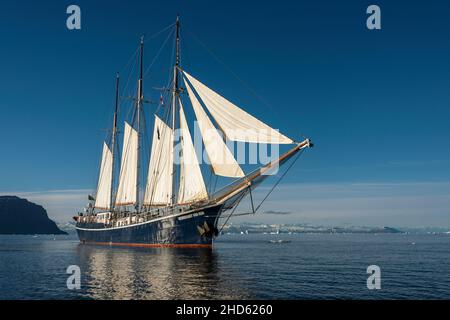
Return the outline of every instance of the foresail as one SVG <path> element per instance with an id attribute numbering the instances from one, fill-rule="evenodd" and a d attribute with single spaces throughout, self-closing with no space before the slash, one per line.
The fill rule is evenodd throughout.
<path id="1" fill-rule="evenodd" d="M 180 99 L 179 102 L 180 130 L 181 140 L 181 146 L 182 154 L 180 166 L 180 180 L 178 196 L 178 203 L 186 203 L 208 199 L 208 194 L 197 158 L 189 129 L 181 101 Z"/>
<path id="2" fill-rule="evenodd" d="M 173 178 L 173 130 L 158 117 L 155 114 L 155 121 L 150 161 L 144 201 L 144 205 L 154 206 L 169 205 L 172 200 L 173 188 L 172 190 Z"/>
<path id="3" fill-rule="evenodd" d="M 120 174 L 116 200 L 116 206 L 131 205 L 137 203 L 137 192 L 136 188 L 137 184 L 138 172 L 137 168 L 138 164 L 138 132 L 134 129 L 125 121 L 124 139 L 123 141 L 122 156 Z"/>
<path id="4" fill-rule="evenodd" d="M 100 209 L 106 210 L 110 210 L 111 204 L 111 196 L 113 164 L 113 157 L 112 153 L 110 149 L 106 143 L 104 143 L 101 164 L 96 196 L 95 203 L 95 208 Z"/>
<path id="5" fill-rule="evenodd" d="M 184 82 L 195 113 L 197 118 L 198 125 L 200 129 L 202 137 L 209 160 L 213 169 L 214 174 L 221 176 L 232 177 L 243 177 L 244 173 L 236 161 L 214 126 L 193 92 L 185 78 Z"/>
<path id="6" fill-rule="evenodd" d="M 294 143 L 291 139 L 285 136 L 254 117 L 224 98 L 184 71 L 184 74 L 195 89 L 203 102 L 225 135 L 227 139 L 234 141 L 258 143 L 286 144 L 290 144 Z"/>

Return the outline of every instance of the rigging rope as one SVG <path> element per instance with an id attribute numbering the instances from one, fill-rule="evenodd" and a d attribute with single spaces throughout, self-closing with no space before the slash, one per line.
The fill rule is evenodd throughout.
<path id="1" fill-rule="evenodd" d="M 241 195 L 240 199 L 239 199 L 237 204 L 232 211 L 225 221 L 222 226 L 218 232 L 220 235 L 220 233 L 223 229 L 229 220 L 236 210 L 239 204 L 245 196 L 246 194 L 246 192 L 245 192 Z"/>
<path id="2" fill-rule="evenodd" d="M 293 166 L 299 158 L 301 154 L 302 154 L 304 149 L 301 149 L 298 154 L 287 168 L 285 171 L 279 178 L 266 195 L 258 206 L 254 209 L 252 213 L 250 213 L 236 214 L 239 215 L 256 214 L 256 213 L 262 205 L 282 180 Z M 252 199 L 252 208 L 254 208 L 253 203 L 253 198 L 251 193 L 251 189 L 252 185 L 250 185 L 242 195 L 237 202 L 236 206 L 234 208 L 222 226 L 219 232 L 220 233 L 224 227 L 236 210 L 238 206 L 243 199 L 247 194 L 249 192 Z"/>
<path id="3" fill-rule="evenodd" d="M 174 31 L 170 32 L 157 52 L 155 56 L 149 65 L 144 73 L 144 77 L 147 75 L 159 57 L 162 51 L 165 47 L 168 41 L 172 36 L 175 31 L 173 30 Z"/>
<path id="4" fill-rule="evenodd" d="M 272 111 L 276 118 L 280 120 L 277 110 L 266 100 L 261 96 L 253 89 L 241 78 L 237 75 L 237 73 L 233 71 L 233 69 L 222 60 L 205 44 L 192 32 L 191 31 L 187 31 L 187 33 L 191 35 L 195 41 L 196 41 L 219 63 L 234 77 L 239 81 L 244 88 L 248 91 L 262 103 L 266 106 Z"/>
<path id="5" fill-rule="evenodd" d="M 256 212 L 262 205 L 265 201 L 270 195 L 278 185 L 285 176 L 287 173 L 293 166 L 299 158 L 301 154 L 302 154 L 304 149 L 301 149 L 298 154 L 291 163 L 286 170 L 280 177 L 276 183 L 274 185 L 269 192 L 263 199 L 261 202 L 256 208 L 254 212 L 256 213 Z"/>
<path id="6" fill-rule="evenodd" d="M 147 37 L 147 35 L 144 39 L 144 43 L 145 42 L 154 38 L 155 38 L 164 32 L 171 28 L 175 26 L 176 23 L 173 23 L 171 24 L 159 31 L 155 33 L 150 36 Z"/>

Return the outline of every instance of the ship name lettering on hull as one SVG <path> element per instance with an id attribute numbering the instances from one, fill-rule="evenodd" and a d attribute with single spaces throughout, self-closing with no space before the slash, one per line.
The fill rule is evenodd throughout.
<path id="1" fill-rule="evenodd" d="M 204 212 L 198 212 L 184 216 L 182 216 L 177 219 L 182 220 L 183 220 L 195 217 L 204 215 Z"/>

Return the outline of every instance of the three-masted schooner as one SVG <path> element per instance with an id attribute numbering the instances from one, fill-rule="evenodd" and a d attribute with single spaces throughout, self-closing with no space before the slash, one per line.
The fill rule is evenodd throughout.
<path id="1" fill-rule="evenodd" d="M 219 219 L 224 212 L 235 209 L 239 202 L 267 177 L 267 173 L 273 168 L 281 165 L 306 148 L 312 146 L 309 139 L 296 142 L 252 116 L 211 89 L 180 67 L 180 22 L 178 17 L 174 26 L 176 54 L 172 80 L 170 108 L 168 119 L 162 119 L 155 114 L 150 157 L 144 195 L 140 196 L 141 182 L 139 178 L 141 164 L 141 114 L 144 101 L 143 86 L 143 60 L 144 40 L 140 44 L 140 72 L 132 122 L 125 122 L 119 174 L 116 189 L 114 178 L 115 158 L 117 139 L 117 113 L 119 101 L 119 77 L 116 84 L 116 104 L 111 141 L 104 143 L 96 195 L 91 200 L 89 207 L 74 217 L 80 242 L 110 245 L 145 246 L 211 247 L 218 232 Z M 293 144 L 292 148 L 274 160 L 246 175 L 227 146 L 223 137 L 229 141 L 265 144 Z M 214 175 L 233 178 L 233 182 L 220 190 L 212 193 L 207 190 L 189 129 L 181 97 L 182 93 L 187 94 L 195 115 L 211 170 Z M 175 129 L 180 131 L 179 147 L 180 151 L 180 162 L 177 169 L 174 159 Z M 206 110 L 212 117 L 218 128 L 214 124 Z"/>

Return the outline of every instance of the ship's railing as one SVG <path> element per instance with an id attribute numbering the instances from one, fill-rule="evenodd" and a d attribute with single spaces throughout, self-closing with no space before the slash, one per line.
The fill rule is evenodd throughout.
<path id="1" fill-rule="evenodd" d="M 162 217 L 172 214 L 179 213 L 190 210 L 196 207 L 198 207 L 191 204 L 187 204 L 183 205 L 173 205 L 165 207 L 143 207 L 141 212 L 137 213 L 132 211 L 122 210 L 112 211 L 111 216 L 104 224 L 106 228 L 111 227 L 130 225 L 140 223 L 146 222 Z M 99 223 L 99 221 L 96 214 L 86 215 L 80 216 L 80 222 L 85 223 Z"/>

